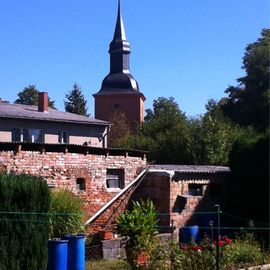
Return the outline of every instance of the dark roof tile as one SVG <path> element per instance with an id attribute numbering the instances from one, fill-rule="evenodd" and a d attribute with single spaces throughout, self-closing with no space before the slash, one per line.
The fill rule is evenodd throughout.
<path id="1" fill-rule="evenodd" d="M 0 102 L 0 118 L 26 119 L 33 120 L 60 122 L 75 123 L 87 125 L 93 124 L 96 125 L 102 125 L 106 126 L 111 124 L 108 122 L 84 116 L 66 112 L 62 112 L 55 109 L 49 108 L 47 112 L 42 112 L 38 111 L 38 107 L 33 105 L 12 104 Z"/>

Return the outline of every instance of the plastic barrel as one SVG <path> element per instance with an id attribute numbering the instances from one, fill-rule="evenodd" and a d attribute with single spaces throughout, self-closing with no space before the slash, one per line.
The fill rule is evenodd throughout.
<path id="1" fill-rule="evenodd" d="M 189 243 L 193 240 L 196 242 L 197 241 L 198 233 L 199 229 L 197 225 L 193 225 L 195 226 L 189 226 L 180 228 L 180 242 L 188 244 Z"/>
<path id="2" fill-rule="evenodd" d="M 47 270 L 67 270 L 67 266 L 68 246 L 68 242 L 67 240 L 63 240 L 55 239 L 53 240 L 49 240 L 48 243 L 48 261 Z"/>
<path id="3" fill-rule="evenodd" d="M 70 270 L 85 270 L 85 237 L 82 233 L 77 235 L 67 235 L 63 238 L 67 240 L 68 240 L 68 265 L 67 269 Z"/>

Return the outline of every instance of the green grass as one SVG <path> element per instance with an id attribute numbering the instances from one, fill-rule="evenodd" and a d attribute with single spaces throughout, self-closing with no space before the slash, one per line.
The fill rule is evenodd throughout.
<path id="1" fill-rule="evenodd" d="M 130 269 L 127 262 L 126 261 L 114 259 L 115 260 L 105 260 L 91 261 L 87 261 L 86 264 L 86 270 L 126 270 Z"/>

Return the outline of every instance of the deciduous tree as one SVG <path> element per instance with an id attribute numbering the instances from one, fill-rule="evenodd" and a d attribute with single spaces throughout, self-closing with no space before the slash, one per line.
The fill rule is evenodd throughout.
<path id="1" fill-rule="evenodd" d="M 130 131 L 126 116 L 125 117 L 125 113 L 119 110 L 114 110 L 111 115 L 109 119 L 109 122 L 113 124 L 112 125 L 109 132 L 108 139 L 108 146 L 111 147 L 121 147 L 122 145 L 121 141 L 130 135 Z"/>
<path id="2" fill-rule="evenodd" d="M 234 124 L 228 119 L 224 117 L 220 108 L 214 100 L 210 100 L 206 106 L 207 111 L 202 118 L 202 125 L 201 136 L 200 140 L 202 145 L 201 153 L 203 158 L 201 162 L 205 164 L 218 165 L 228 165 L 228 157 L 231 150 L 233 144 L 237 138 L 241 133 L 241 129 Z"/>
<path id="3" fill-rule="evenodd" d="M 149 157 L 153 162 L 164 163 L 188 164 L 192 162 L 190 150 L 191 150 L 190 145 L 191 142 L 190 137 L 190 132 L 187 119 L 184 113 L 180 109 L 174 98 L 159 97 L 159 98 L 153 101 L 153 110 L 149 109 L 146 112 L 145 122 L 140 127 L 136 136 L 129 137 L 122 143 L 127 147 L 147 150 L 150 152 Z"/>
<path id="4" fill-rule="evenodd" d="M 15 99 L 15 103 L 19 104 L 30 105 L 38 105 L 38 92 L 39 92 L 35 85 L 29 85 L 29 86 L 24 88 L 23 90 L 18 93 L 18 97 L 19 97 L 16 101 Z M 56 109 L 55 108 L 55 104 L 54 106 L 55 101 L 52 101 L 49 97 L 48 103 L 49 107 Z"/>
<path id="5" fill-rule="evenodd" d="M 225 115 L 229 117 L 235 122 L 244 126 L 251 125 L 260 130 L 266 130 L 269 126 L 269 102 L 270 92 L 269 87 L 270 69 L 269 71 L 270 61 L 269 47 L 270 41 L 270 29 L 263 29 L 260 38 L 255 42 L 247 45 L 244 57 L 243 58 L 243 68 L 246 72 L 245 76 L 238 79 L 239 85 L 237 86 L 231 86 L 227 88 L 225 92 L 228 94 L 228 98 L 223 98 L 220 103 L 222 109 Z"/>

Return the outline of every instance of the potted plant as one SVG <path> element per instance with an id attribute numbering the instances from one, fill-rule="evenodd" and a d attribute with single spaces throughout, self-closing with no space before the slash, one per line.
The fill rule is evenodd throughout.
<path id="1" fill-rule="evenodd" d="M 150 255 L 155 242 L 154 237 L 157 231 L 157 213 L 154 207 L 153 202 L 149 200 L 145 201 L 139 201 L 141 202 L 135 201 L 132 202 L 132 206 L 133 206 L 131 211 L 126 210 L 125 212 L 120 215 L 117 221 L 117 227 L 118 231 L 121 235 L 126 237 L 126 251 L 127 259 L 132 269 L 137 269 L 138 264 L 141 265 L 146 265 Z"/>

